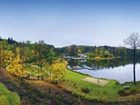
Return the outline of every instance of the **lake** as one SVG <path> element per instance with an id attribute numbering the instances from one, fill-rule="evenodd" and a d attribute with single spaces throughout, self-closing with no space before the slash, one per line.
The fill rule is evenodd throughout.
<path id="1" fill-rule="evenodd" d="M 68 60 L 69 64 L 70 67 L 76 71 L 86 74 L 90 75 L 94 77 L 101 78 L 113 79 L 118 81 L 118 82 L 122 84 L 122 83 L 129 82 L 133 81 L 133 60 L 129 59 L 114 59 L 112 60 L 107 60 L 97 61 L 93 60 L 95 61 L 90 60 L 92 61 L 80 60 Z M 136 80 L 139 81 L 140 81 L 140 61 L 138 60 L 137 59 L 136 66 Z"/>

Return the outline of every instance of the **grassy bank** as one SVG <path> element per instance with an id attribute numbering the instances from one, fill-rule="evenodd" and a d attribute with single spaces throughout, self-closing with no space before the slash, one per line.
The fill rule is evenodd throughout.
<path id="1" fill-rule="evenodd" d="M 112 80 L 108 80 L 108 83 L 104 86 L 97 85 L 89 82 L 83 81 L 84 78 L 88 77 L 88 76 L 80 74 L 76 72 L 69 70 L 68 70 L 65 76 L 65 80 L 66 80 L 64 84 L 64 87 L 68 89 L 74 93 L 72 94 L 76 94 L 80 96 L 91 100 L 94 99 L 92 100 L 107 101 L 111 101 L 109 100 L 113 101 L 117 99 L 116 98 L 120 95 L 118 95 L 118 90 L 119 92 L 122 88 L 123 90 L 122 86 L 119 85 L 116 81 Z"/>
<path id="2" fill-rule="evenodd" d="M 10 92 L 1 82 L 0 84 L 0 105 L 20 105 L 20 99 L 18 95 L 16 95 L 18 94 L 14 92 Z"/>
<path id="3" fill-rule="evenodd" d="M 133 102 L 137 101 L 137 100 L 140 96 L 140 91 L 139 86 L 140 88 L 140 82 L 136 82 L 138 83 L 135 85 L 133 83 L 129 83 L 121 84 L 121 85 L 117 82 L 114 80 L 108 80 L 108 83 L 104 86 L 97 85 L 86 81 L 83 81 L 84 78 L 88 77 L 88 75 L 84 75 L 80 73 L 75 72 L 70 70 L 68 70 L 65 76 L 65 81 L 62 86 L 64 88 L 67 90 L 72 92 L 72 94 L 77 95 L 75 96 L 81 97 L 88 100 L 93 100 L 105 103 L 111 102 L 112 103 L 121 102 L 126 102 L 128 101 Z M 129 89 L 125 89 L 124 86 L 130 86 Z M 137 94 L 137 98 L 136 96 Z"/>

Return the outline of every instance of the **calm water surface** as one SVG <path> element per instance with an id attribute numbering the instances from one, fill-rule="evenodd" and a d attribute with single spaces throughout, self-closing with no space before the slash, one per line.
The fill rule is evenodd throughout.
<path id="1" fill-rule="evenodd" d="M 97 70 L 91 70 L 85 69 L 75 70 L 82 73 L 92 75 L 90 76 L 101 78 L 114 79 L 118 81 L 120 82 L 118 83 L 122 83 L 129 82 L 133 81 L 133 65 L 132 64 L 128 64 L 128 65 L 112 68 L 110 68 L 106 69 L 108 68 Z M 140 80 L 140 64 L 137 64 L 136 67 L 136 79 L 137 81 Z"/>
<path id="2" fill-rule="evenodd" d="M 101 61 L 84 61 L 86 62 L 80 61 L 73 61 L 69 62 L 70 66 L 75 68 L 73 68 L 73 69 L 79 72 L 90 75 L 94 77 L 101 78 L 113 79 L 119 81 L 119 83 L 122 83 L 129 82 L 133 81 L 133 62 L 132 60 L 120 59 L 118 60 L 111 60 L 107 61 L 109 60 Z M 140 65 L 139 61 L 137 61 L 136 68 L 136 80 L 139 81 L 140 81 Z M 71 64 L 72 63 L 74 64 Z"/>

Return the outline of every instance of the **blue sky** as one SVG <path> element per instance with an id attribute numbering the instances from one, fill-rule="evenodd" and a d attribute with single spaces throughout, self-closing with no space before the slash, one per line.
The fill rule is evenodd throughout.
<path id="1" fill-rule="evenodd" d="M 87 45 L 100 46 L 104 45 L 119 46 L 124 46 L 123 41 L 127 36 L 133 32 L 137 32 L 140 33 L 140 0 L 0 0 L 0 36 L 4 38 L 12 37 L 16 40 L 21 41 L 31 40 L 33 42 L 40 40 L 44 40 L 47 44 L 52 44 L 57 47 L 65 46 L 73 44 L 82 45 Z"/>

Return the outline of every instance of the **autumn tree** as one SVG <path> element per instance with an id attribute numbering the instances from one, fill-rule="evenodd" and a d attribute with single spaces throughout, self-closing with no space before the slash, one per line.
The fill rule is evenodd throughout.
<path id="1" fill-rule="evenodd" d="M 139 35 L 138 33 L 132 33 L 125 41 L 124 39 L 124 43 L 129 46 L 133 49 L 133 66 L 134 64 L 133 69 L 134 79 L 134 83 L 136 83 L 136 76 L 135 71 L 136 57 L 136 49 L 140 46 L 140 42 Z"/>
<path id="2" fill-rule="evenodd" d="M 16 51 L 17 55 L 16 53 L 16 56 L 6 68 L 7 72 L 8 72 L 13 75 L 17 77 L 21 77 L 26 75 L 26 71 L 25 73 L 24 69 L 19 53 L 19 48 L 17 48 Z"/>
<path id="3" fill-rule="evenodd" d="M 65 72 L 66 74 L 67 66 L 67 62 L 65 60 L 61 59 L 57 59 L 57 61 L 56 59 L 50 67 L 50 73 L 49 77 L 50 81 L 58 81 L 62 79 L 63 79 Z"/>
<path id="4" fill-rule="evenodd" d="M 6 68 L 6 66 L 10 63 L 12 59 L 14 54 L 13 53 L 11 50 L 8 50 L 8 46 L 9 47 L 5 41 L 1 41 L 3 42 L 0 42 L 0 67 L 5 68 Z"/>

